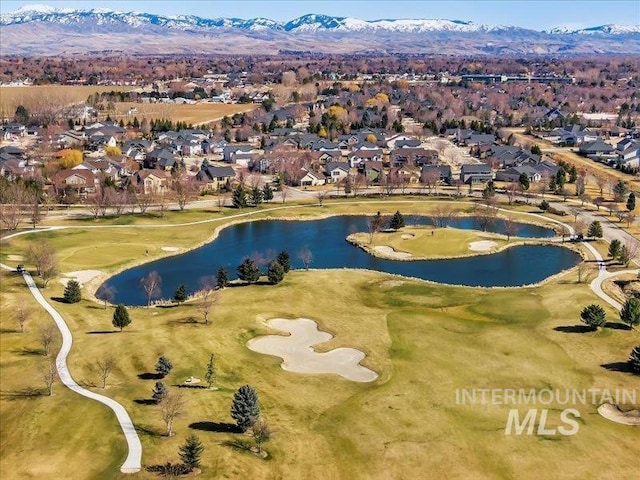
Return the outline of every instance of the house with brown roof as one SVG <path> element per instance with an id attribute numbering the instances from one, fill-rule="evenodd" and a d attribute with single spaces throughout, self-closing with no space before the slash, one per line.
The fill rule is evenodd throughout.
<path id="1" fill-rule="evenodd" d="M 63 195 L 67 192 L 72 191 L 82 197 L 96 192 L 99 187 L 99 181 L 95 174 L 86 169 L 80 170 L 65 169 L 58 172 L 54 175 L 52 181 L 55 188 L 59 195 Z"/>

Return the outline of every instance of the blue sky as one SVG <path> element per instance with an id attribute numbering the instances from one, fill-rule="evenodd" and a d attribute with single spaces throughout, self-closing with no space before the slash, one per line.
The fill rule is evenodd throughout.
<path id="1" fill-rule="evenodd" d="M 25 5 L 40 4 L 68 8 L 109 8 L 125 11 L 139 11 L 163 15 L 192 14 L 208 18 L 219 17 L 237 17 L 242 18 L 265 17 L 277 20 L 289 20 L 308 13 L 318 13 L 339 16 L 350 16 L 363 19 L 400 18 L 456 19 L 488 24 L 507 24 L 540 30 L 561 26 L 580 28 L 612 23 L 625 24 L 640 24 L 640 0 L 491 0 L 461 1 L 457 0 L 443 1 L 415 0 L 367 0 L 353 1 L 315 0 L 311 1 L 295 0 L 122 0 L 54 0 L 45 1 L 0 0 L 0 12 L 5 13 Z"/>

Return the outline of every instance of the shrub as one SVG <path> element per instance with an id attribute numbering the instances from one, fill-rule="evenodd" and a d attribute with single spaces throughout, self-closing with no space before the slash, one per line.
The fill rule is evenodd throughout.
<path id="1" fill-rule="evenodd" d="M 159 356 L 155 369 L 157 373 L 163 377 L 167 375 L 172 370 L 173 366 L 170 360 L 163 356 Z"/>

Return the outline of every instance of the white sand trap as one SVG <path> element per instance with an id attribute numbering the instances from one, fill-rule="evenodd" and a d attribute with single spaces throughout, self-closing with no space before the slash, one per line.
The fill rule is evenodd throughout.
<path id="1" fill-rule="evenodd" d="M 479 241 L 471 242 L 469 245 L 469 250 L 476 251 L 489 251 L 497 245 L 497 243 L 493 241 L 487 240 L 482 240 L 484 241 Z"/>
<path id="2" fill-rule="evenodd" d="M 104 273 L 99 270 L 81 270 L 83 271 L 78 271 L 63 273 L 61 274 L 60 283 L 65 286 L 66 286 L 69 280 L 75 280 L 82 286 L 89 282 L 94 278 Z"/>
<path id="3" fill-rule="evenodd" d="M 319 331 L 316 322 L 310 319 L 300 318 L 291 320 L 278 318 L 267 321 L 270 327 L 291 333 L 289 336 L 275 335 L 269 335 L 251 339 L 247 344 L 249 349 L 256 352 L 280 357 L 284 360 L 281 366 L 284 370 L 295 373 L 318 374 L 337 374 L 349 380 L 357 382 L 372 382 L 378 377 L 377 373 L 359 364 L 366 356 L 362 351 L 351 348 L 338 348 L 325 353 L 318 353 L 313 349 L 313 345 L 327 341 L 333 338 L 331 333 Z"/>
<path id="4" fill-rule="evenodd" d="M 613 422 L 614 422 L 626 425 L 636 426 L 640 426 L 640 410 L 637 409 L 624 412 L 615 405 L 609 404 L 602 404 L 597 409 L 598 413 L 603 417 Z"/>
<path id="5" fill-rule="evenodd" d="M 386 246 L 377 246 L 373 249 L 379 253 L 383 256 L 387 258 L 396 259 L 403 259 L 410 258 L 413 256 L 409 253 L 405 252 L 396 252 L 392 247 Z"/>
<path id="6" fill-rule="evenodd" d="M 7 260 L 12 261 L 20 261 L 24 260 L 24 257 L 22 255 L 10 254 L 11 255 L 7 255 Z"/>
<path id="7" fill-rule="evenodd" d="M 168 252 L 176 252 L 182 250 L 178 247 L 170 246 L 163 246 L 165 247 L 161 247 L 161 250 Z"/>
<path id="8" fill-rule="evenodd" d="M 402 233 L 401 238 L 406 240 L 409 239 L 415 238 L 415 235 L 413 234 L 403 234 Z"/>

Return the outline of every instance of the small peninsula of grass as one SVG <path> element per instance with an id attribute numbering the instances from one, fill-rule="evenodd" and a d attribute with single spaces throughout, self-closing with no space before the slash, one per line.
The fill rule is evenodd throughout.
<path id="1" fill-rule="evenodd" d="M 369 233 L 363 232 L 352 234 L 347 237 L 347 241 L 362 248 L 373 255 L 385 258 L 412 260 L 437 259 L 470 256 L 486 253 L 494 253 L 508 246 L 518 244 L 520 239 L 511 238 L 509 242 L 506 236 L 488 232 L 483 232 L 446 227 L 438 228 L 431 226 L 409 226 L 396 231 L 387 231 L 375 233 L 372 238 Z"/>

